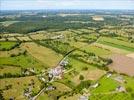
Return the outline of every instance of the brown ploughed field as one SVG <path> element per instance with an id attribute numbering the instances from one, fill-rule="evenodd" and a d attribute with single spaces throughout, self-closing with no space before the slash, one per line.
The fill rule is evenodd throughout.
<path id="1" fill-rule="evenodd" d="M 113 61 L 113 63 L 109 65 L 110 70 L 114 70 L 119 73 L 123 73 L 131 76 L 134 76 L 134 58 L 129 57 L 125 55 L 117 54 L 115 54 L 110 57 Z"/>

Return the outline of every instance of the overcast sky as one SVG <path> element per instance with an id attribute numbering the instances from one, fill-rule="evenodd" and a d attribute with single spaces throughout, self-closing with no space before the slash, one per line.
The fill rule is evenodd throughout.
<path id="1" fill-rule="evenodd" d="M 3 10 L 30 10 L 47 9 L 133 9 L 134 11 L 134 0 L 0 0 L 0 9 Z"/>

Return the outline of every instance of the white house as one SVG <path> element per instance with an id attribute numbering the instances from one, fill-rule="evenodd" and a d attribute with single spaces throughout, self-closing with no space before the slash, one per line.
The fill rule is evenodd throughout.
<path id="1" fill-rule="evenodd" d="M 79 97 L 79 100 L 88 100 L 88 96 L 83 95 Z"/>

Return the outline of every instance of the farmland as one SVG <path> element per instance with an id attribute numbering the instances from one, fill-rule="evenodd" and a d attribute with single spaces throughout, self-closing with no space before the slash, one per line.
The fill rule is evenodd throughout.
<path id="1" fill-rule="evenodd" d="M 92 100 L 133 100 L 134 96 L 134 67 L 134 30 L 133 26 L 134 22 L 134 16 L 133 12 L 124 12 L 108 11 L 107 13 L 104 11 L 76 11 L 74 10 L 70 11 L 66 11 L 62 10 L 52 11 L 47 10 L 44 12 L 42 11 L 12 12 L 12 17 L 8 16 L 11 14 L 6 12 L 2 13 L 4 17 L 0 17 L 0 100 L 68 100 L 79 100 L 81 98 L 85 98 Z M 34 12 L 34 14 L 30 14 Z"/>

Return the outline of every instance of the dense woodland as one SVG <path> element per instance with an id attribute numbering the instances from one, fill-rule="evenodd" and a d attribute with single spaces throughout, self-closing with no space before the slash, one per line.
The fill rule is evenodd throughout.
<path id="1" fill-rule="evenodd" d="M 73 29 L 86 28 L 91 27 L 101 29 L 106 26 L 124 26 L 133 25 L 134 23 L 134 18 L 132 17 L 129 18 L 129 20 L 120 20 L 122 19 L 126 17 L 127 16 L 121 16 L 118 12 L 117 14 L 115 13 L 119 11 L 107 11 L 109 12 L 108 14 L 103 12 L 104 11 L 72 11 L 74 10 L 69 11 L 51 11 L 47 10 L 49 11 L 38 11 L 35 13 L 29 12 L 32 14 L 28 14 L 24 12 L 26 11 L 21 12 L 21 15 L 19 11 L 13 12 L 15 13 L 10 12 L 10 14 L 7 10 L 7 12 L 4 12 L 0 15 L 6 15 L 6 18 L 5 16 L 0 18 L 0 22 L 7 21 L 19 21 L 16 23 L 14 23 L 6 27 L 0 23 L 0 28 L 1 26 L 0 32 L 18 33 L 25 34 L 31 32 L 35 32 L 41 30 L 52 30 L 50 29 L 60 30 Z M 104 21 L 94 21 L 91 17 L 95 15 L 101 15 L 106 20 Z M 126 14 L 129 16 L 133 15 L 132 11 L 124 12 L 124 14 Z M 69 15 L 68 16 L 60 15 L 63 12 L 65 12 L 62 14 L 67 14 Z M 76 22 L 72 23 L 72 21 L 77 21 L 77 24 Z M 70 15 L 69 14 L 75 14 L 73 15 L 75 16 Z M 43 17 L 44 16 L 46 17 Z M 86 23 L 83 23 L 84 22 Z"/>

